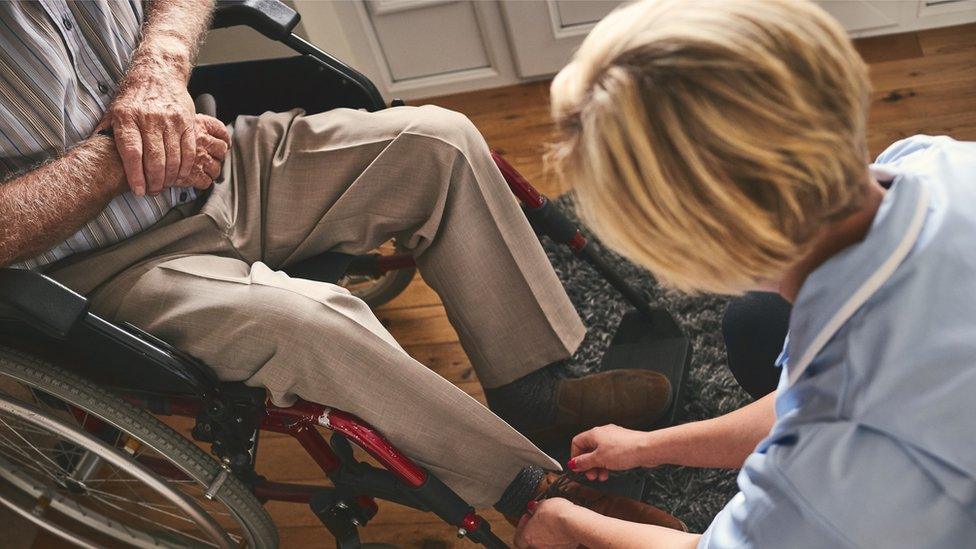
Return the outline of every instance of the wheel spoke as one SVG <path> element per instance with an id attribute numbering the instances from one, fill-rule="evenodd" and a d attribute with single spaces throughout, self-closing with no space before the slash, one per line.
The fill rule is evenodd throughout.
<path id="1" fill-rule="evenodd" d="M 25 438 L 17 431 L 12 428 L 1 416 L 0 418 L 0 423 L 2 423 L 16 435 L 33 449 L 34 449 L 37 454 L 41 456 L 50 463 L 56 467 L 54 468 L 60 469 L 60 466 L 49 457 L 36 448 L 37 447 Z"/>
<path id="2" fill-rule="evenodd" d="M 13 444 L 11 440 L 1 433 L 0 432 L 0 437 L 6 444 L 2 445 L 16 451 L 21 455 L 23 459 L 27 461 L 32 469 L 37 470 L 38 468 L 44 472 L 44 474 L 53 480 L 60 482 L 61 477 L 57 472 L 53 472 L 43 465 L 43 463 L 32 458 L 32 454 L 26 452 L 22 446 Z M 59 466 L 57 470 L 61 470 Z"/>
<path id="3" fill-rule="evenodd" d="M 211 542 L 200 538 L 174 528 L 167 525 L 154 522 L 142 516 L 121 507 L 105 499 L 98 495 L 91 494 L 90 497 L 99 501 L 105 505 L 120 512 L 138 519 L 155 527 L 159 527 L 172 532 L 180 536 L 192 539 L 208 545 L 215 545 Z"/>

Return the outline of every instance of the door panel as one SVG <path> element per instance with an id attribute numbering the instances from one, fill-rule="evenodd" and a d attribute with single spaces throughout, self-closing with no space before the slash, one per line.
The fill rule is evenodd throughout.
<path id="1" fill-rule="evenodd" d="M 508 33 L 509 42 L 519 75 L 523 78 L 532 78 L 554 74 L 568 62 L 572 54 L 595 24 L 623 2 L 616 0 L 555 0 L 537 1 L 501 0 L 500 4 Z"/>

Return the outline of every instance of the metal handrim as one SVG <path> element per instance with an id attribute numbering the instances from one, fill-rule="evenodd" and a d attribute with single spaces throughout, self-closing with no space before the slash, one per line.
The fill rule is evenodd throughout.
<path id="1" fill-rule="evenodd" d="M 173 508 L 185 514 L 209 539 L 201 542 L 222 547 L 232 547 L 233 543 L 215 520 L 189 497 L 172 487 L 144 466 L 124 455 L 86 431 L 46 414 L 38 408 L 0 394 L 0 413 L 37 427 L 86 452 L 85 456 L 94 454 L 106 464 L 124 472 L 166 500 Z M 147 538 L 147 534 L 103 515 L 53 491 L 51 486 L 46 488 L 21 470 L 24 464 L 19 468 L 6 459 L 0 458 L 0 475 L 7 484 L 19 488 L 21 492 L 34 497 L 35 502 L 43 502 L 44 509 L 53 508 L 68 518 L 83 519 L 86 526 L 132 545 L 149 547 L 154 545 Z M 12 428 L 6 419 L 0 418 L 1 423 L 34 447 L 35 453 L 52 463 L 38 462 L 37 467 L 47 472 L 51 480 L 63 485 L 64 479 L 59 480 L 57 471 L 49 470 L 50 464 L 58 465 L 52 459 Z M 16 512 L 23 515 L 24 508 L 10 498 L 4 498 L 0 503 L 14 503 Z M 162 546 L 175 546 L 164 539 Z M 55 526 L 54 534 L 63 535 Z M 160 546 L 160 540 L 156 539 L 155 546 Z M 37 516 L 37 511 L 30 511 Z M 85 539 L 71 540 L 77 542 Z M 26 458 L 33 456 L 27 453 Z"/>

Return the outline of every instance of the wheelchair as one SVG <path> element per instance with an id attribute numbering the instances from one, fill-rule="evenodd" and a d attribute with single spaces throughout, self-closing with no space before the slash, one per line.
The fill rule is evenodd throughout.
<path id="1" fill-rule="evenodd" d="M 80 547 L 277 547 L 279 534 L 262 504 L 272 500 L 306 505 L 330 532 L 339 548 L 360 547 L 359 531 L 378 513 L 378 499 L 433 513 L 457 529 L 458 536 L 490 548 L 506 547 L 487 521 L 438 478 L 403 454 L 370 425 L 343 411 L 303 400 L 285 409 L 268 403 L 263 389 L 218 380 L 208 366 L 131 324 L 110 322 L 88 311 L 87 299 L 38 272 L 0 268 L 0 504 L 53 535 Z M 310 113 L 341 107 L 378 110 L 387 106 L 368 78 L 292 33 L 300 15 L 278 0 L 237 0 L 219 2 L 213 26 L 247 25 L 295 50 L 294 57 L 197 67 L 188 86 L 192 95 L 212 94 L 217 117 L 226 122 L 238 115 L 299 107 Z M 677 390 L 691 356 L 688 342 L 667 312 L 653 307 L 604 261 L 574 224 L 498 155 L 494 159 L 537 232 L 569 247 L 595 268 L 635 307 L 614 339 L 619 344 L 606 360 L 631 361 L 635 353 L 656 357 Z M 289 275 L 331 282 L 362 280 L 372 285 L 365 299 L 371 306 L 393 297 L 409 283 L 415 268 L 411 255 L 395 253 L 352 256 L 329 252 L 287 268 Z M 330 482 L 328 486 L 278 482 L 256 474 L 255 467 L 261 432 L 280 432 L 295 439 Z M 168 415 L 192 425 L 191 441 L 159 418 Z M 373 462 L 360 461 L 352 446 L 365 450 Z M 333 432 L 327 442 L 319 427 Z"/>

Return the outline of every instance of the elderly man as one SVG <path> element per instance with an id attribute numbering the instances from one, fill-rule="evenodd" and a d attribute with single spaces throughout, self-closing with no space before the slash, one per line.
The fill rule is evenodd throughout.
<path id="1" fill-rule="evenodd" d="M 228 129 L 210 117 L 195 115 L 186 87 L 197 46 L 207 28 L 212 4 L 202 0 L 156 0 L 144 8 L 136 1 L 48 1 L 0 3 L 0 160 L 5 181 L 0 187 L 0 264 L 41 270 L 88 296 L 95 311 L 107 317 L 136 324 L 207 362 L 224 379 L 266 387 L 276 403 L 286 405 L 298 397 L 335 406 L 363 417 L 476 506 L 494 505 L 515 517 L 551 478 L 542 471 L 559 466 L 505 422 L 406 354 L 361 301 L 334 285 L 290 278 L 276 269 L 328 250 L 361 254 L 396 236 L 413 252 L 425 279 L 438 293 L 495 411 L 532 439 L 568 436 L 594 424 L 650 422 L 668 405 L 669 387 L 661 376 L 643 371 L 622 371 L 560 382 L 549 366 L 571 355 L 585 331 L 475 128 L 463 116 L 433 107 L 392 109 L 374 114 L 344 109 L 309 117 L 298 111 L 241 117 Z M 632 520 L 649 520 L 655 509 L 632 502 L 620 506 Z"/>

